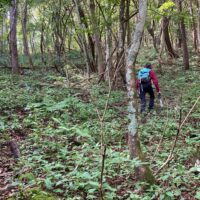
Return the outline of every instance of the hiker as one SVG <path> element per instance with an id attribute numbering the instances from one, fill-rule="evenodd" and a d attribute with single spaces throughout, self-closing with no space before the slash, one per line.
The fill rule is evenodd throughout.
<path id="1" fill-rule="evenodd" d="M 157 78 L 155 73 L 152 69 L 152 65 L 149 63 L 147 63 L 138 73 L 136 84 L 137 90 L 138 90 L 141 101 L 141 108 L 140 112 L 143 113 L 145 112 L 146 102 L 146 94 L 147 92 L 150 96 L 149 106 L 148 108 L 150 113 L 154 107 L 154 99 L 155 97 L 154 92 L 152 86 L 152 81 L 155 86 L 157 93 L 158 91 L 158 96 L 160 99 L 161 95 Z"/>

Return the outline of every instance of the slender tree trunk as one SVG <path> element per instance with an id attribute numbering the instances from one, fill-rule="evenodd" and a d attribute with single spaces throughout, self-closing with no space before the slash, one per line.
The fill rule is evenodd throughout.
<path id="1" fill-rule="evenodd" d="M 41 30 L 40 43 L 41 58 L 43 63 L 46 64 L 44 57 L 44 20 L 42 20 Z"/>
<path id="2" fill-rule="evenodd" d="M 88 51 L 88 55 L 89 54 L 93 57 L 91 58 L 90 59 L 90 68 L 92 72 L 97 72 L 98 70 L 96 66 L 95 65 L 95 46 L 92 35 L 90 35 L 92 34 L 88 31 L 87 32 L 86 36 L 87 35 L 89 50 L 90 50 L 90 54 Z M 81 21 L 86 30 L 88 30 L 89 30 L 89 26 L 87 22 L 87 17 L 86 19 L 85 14 L 79 2 L 78 4 L 79 12 Z"/>
<path id="3" fill-rule="evenodd" d="M 125 79 L 125 56 L 124 52 L 125 38 L 126 34 L 125 17 L 125 8 L 126 2 L 125 0 L 121 0 L 120 2 L 119 17 L 119 26 L 118 39 L 118 43 L 117 60 L 117 67 L 121 66 L 120 67 L 120 74 L 124 83 L 126 82 Z"/>
<path id="4" fill-rule="evenodd" d="M 71 50 L 72 38 L 72 34 L 69 29 L 67 32 L 68 33 L 67 40 L 67 47 L 70 52 Z"/>
<path id="5" fill-rule="evenodd" d="M 97 14 L 96 12 L 96 8 L 94 0 L 90 0 L 90 5 L 91 19 L 92 25 L 94 32 L 95 48 L 97 59 L 97 65 L 99 77 L 100 76 L 102 77 L 101 81 L 102 80 L 104 79 L 104 74 L 105 68 L 104 59 L 103 55 L 101 42 L 100 35 L 100 31 L 96 14 Z"/>
<path id="6" fill-rule="evenodd" d="M 32 54 L 35 54 L 36 52 L 35 48 L 35 44 L 34 37 L 35 33 L 33 32 L 34 33 L 30 34 L 30 45 Z"/>
<path id="7" fill-rule="evenodd" d="M 1 38 L 0 43 L 0 53 L 4 53 L 4 42 L 3 38 L 4 30 L 4 18 L 3 16 L 1 20 L 2 20 L 1 26 L 2 26 L 0 33 L 0 40 Z"/>
<path id="8" fill-rule="evenodd" d="M 181 30 L 180 25 L 178 25 L 177 34 L 177 47 L 180 48 L 182 47 L 182 43 Z"/>
<path id="9" fill-rule="evenodd" d="M 190 13 L 190 14 L 192 18 L 191 21 L 192 19 L 192 24 L 193 38 L 193 44 L 195 52 L 197 52 L 197 35 L 196 22 L 195 21 L 193 7 L 192 0 L 190 0 L 190 7 L 189 5 L 190 9 L 189 7 Z"/>
<path id="10" fill-rule="evenodd" d="M 126 36 L 125 31 L 125 22 L 124 24 L 125 16 L 125 0 L 121 0 L 120 3 L 119 18 L 119 31 L 118 36 L 119 34 L 118 39 L 119 37 L 118 44 L 119 42 L 118 47 L 118 54 L 119 60 L 122 54 L 123 54 L 124 50 L 125 34 Z"/>
<path id="11" fill-rule="evenodd" d="M 32 67 L 30 68 L 34 68 L 31 56 L 30 55 L 28 43 L 27 36 L 27 0 L 25 0 L 24 3 L 24 10 L 23 7 L 22 2 L 20 2 L 21 8 L 22 23 L 22 27 L 23 41 L 24 51 L 24 55 L 28 57 L 30 66 Z"/>
<path id="12" fill-rule="evenodd" d="M 10 33 L 9 37 L 10 49 L 11 60 L 12 72 L 18 74 L 20 74 L 20 67 L 18 62 L 18 58 L 17 41 L 16 27 L 17 23 L 17 0 L 12 0 L 11 2 L 12 8 L 11 6 L 10 17 Z"/>
<path id="13" fill-rule="evenodd" d="M 147 28 L 148 32 L 151 36 L 153 40 L 153 45 L 156 52 L 158 52 L 157 45 L 156 44 L 156 40 L 154 32 L 154 29 L 153 24 L 152 26 L 148 26 Z M 153 23 L 154 23 L 154 22 L 153 21 Z"/>
<path id="14" fill-rule="evenodd" d="M 197 8 L 197 31 L 198 45 L 197 50 L 198 48 L 198 52 L 200 52 L 200 0 L 196 0 Z"/>
<path id="15" fill-rule="evenodd" d="M 73 0 L 74 4 L 76 8 L 76 14 L 77 12 L 79 26 L 82 31 L 83 32 L 78 33 L 78 34 L 80 41 L 81 47 L 82 47 L 86 62 L 86 71 L 88 78 L 90 75 L 90 69 L 91 63 L 87 47 L 87 44 L 85 34 L 86 28 L 84 22 L 83 24 L 83 20 L 81 12 L 82 9 L 80 7 L 80 2 L 77 0 Z"/>
<path id="16" fill-rule="evenodd" d="M 184 69 L 187 70 L 189 69 L 189 57 L 187 43 L 186 33 L 184 19 L 185 18 L 181 17 L 180 22 L 181 33 L 182 43 L 183 57 Z M 178 0 L 178 5 L 180 14 L 182 11 L 182 0 Z"/>
<path id="17" fill-rule="evenodd" d="M 88 24 L 87 19 L 85 16 L 85 14 L 82 8 L 79 0 L 73 0 L 74 3 L 76 7 L 76 11 L 78 16 L 79 26 L 80 28 L 81 26 L 82 32 L 84 29 L 84 32 L 80 33 L 78 33 L 79 40 L 80 40 L 79 42 L 82 47 L 80 48 L 82 49 L 85 56 L 85 58 L 88 63 L 90 71 L 95 72 L 99 71 L 98 70 L 95 64 L 95 47 L 93 39 L 91 35 L 90 31 L 86 31 L 90 28 Z M 88 45 L 87 42 L 87 38 L 88 40 Z M 86 49 L 86 53 L 85 51 Z"/>
<path id="18" fill-rule="evenodd" d="M 132 38 L 131 45 L 128 51 L 128 55 L 126 65 L 127 65 L 126 74 L 127 87 L 128 93 L 129 103 L 128 110 L 130 122 L 128 129 L 128 142 L 130 153 L 130 155 L 131 159 L 136 158 L 138 158 L 142 161 L 144 161 L 144 155 L 141 150 L 139 137 L 138 136 L 137 122 L 135 104 L 134 96 L 135 80 L 134 81 L 135 74 L 134 74 L 136 58 L 139 51 L 140 46 L 143 34 L 145 21 L 146 20 L 147 6 L 147 0 L 139 0 L 139 15 L 134 34 L 133 33 Z M 136 174 L 140 180 L 142 180 L 146 181 L 150 183 L 154 183 L 154 178 L 148 166 L 144 165 L 142 165 L 136 168 Z"/>
<path id="19" fill-rule="evenodd" d="M 131 20 L 127 20 L 126 25 L 127 39 L 127 45 L 128 47 L 131 41 L 131 33 L 130 26 L 130 22 L 129 21 Z M 129 19 L 130 17 L 130 0 L 127 0 L 126 3 L 126 19 Z"/>
<path id="20" fill-rule="evenodd" d="M 169 18 L 167 17 L 163 17 L 163 26 L 162 28 L 163 30 L 165 43 L 170 57 L 174 58 L 178 58 L 179 57 L 178 54 L 176 54 L 172 46 L 169 34 L 169 27 L 168 29 L 169 25 Z"/>
<path id="21" fill-rule="evenodd" d="M 106 0 L 106 9 L 108 12 L 106 13 L 109 13 L 105 16 L 106 18 L 106 30 L 105 28 L 106 34 L 106 73 L 107 71 L 106 76 L 106 80 L 112 80 L 113 76 L 112 61 L 112 41 L 111 24 L 111 13 L 110 15 L 111 4 L 110 0 Z"/>

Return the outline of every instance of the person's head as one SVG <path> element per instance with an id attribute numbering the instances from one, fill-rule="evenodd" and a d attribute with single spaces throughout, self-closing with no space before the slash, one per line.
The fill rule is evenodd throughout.
<path id="1" fill-rule="evenodd" d="M 144 67 L 147 68 L 152 69 L 152 67 L 151 63 L 146 63 Z"/>

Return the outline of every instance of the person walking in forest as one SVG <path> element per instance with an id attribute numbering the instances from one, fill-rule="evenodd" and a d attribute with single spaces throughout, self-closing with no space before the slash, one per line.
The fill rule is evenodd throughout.
<path id="1" fill-rule="evenodd" d="M 151 63 L 147 63 L 138 73 L 136 83 L 137 90 L 138 90 L 141 101 L 141 108 L 140 112 L 143 113 L 145 112 L 146 104 L 146 94 L 147 92 L 150 96 L 149 106 L 148 108 L 150 113 L 154 107 L 154 101 L 155 97 L 152 85 L 152 81 L 158 93 L 158 97 L 161 98 L 161 95 L 159 86 L 157 78 L 155 73 L 152 69 L 152 67 Z"/>

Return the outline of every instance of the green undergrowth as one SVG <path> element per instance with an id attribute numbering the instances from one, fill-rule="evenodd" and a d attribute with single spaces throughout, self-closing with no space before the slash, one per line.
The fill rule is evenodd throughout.
<path id="1" fill-rule="evenodd" d="M 107 146 L 103 184 L 104 195 L 106 200 L 115 199 L 144 199 L 148 200 L 153 199 L 200 199 L 198 185 L 200 175 L 196 171 L 195 162 L 199 144 L 199 117 L 200 108 L 199 103 L 191 114 L 180 132 L 174 152 L 174 157 L 169 164 L 156 176 L 157 184 L 150 187 L 144 187 L 145 183 L 136 181 L 134 175 L 134 167 L 141 164 L 138 159 L 130 160 L 125 136 L 127 132 L 126 92 L 122 91 L 112 90 L 102 125 L 99 120 L 103 115 L 105 106 L 108 99 L 108 89 L 106 84 L 97 85 L 93 82 L 85 88 L 81 86 L 74 88 L 68 88 L 54 84 L 59 78 L 55 73 L 43 71 L 37 72 L 31 72 L 19 77 L 12 76 L 9 71 L 1 70 L 0 101 L 1 110 L 0 127 L 1 142 L 14 137 L 18 140 L 21 156 L 17 163 L 13 166 L 14 176 L 10 181 L 18 188 L 18 193 L 11 199 L 65 199 L 69 200 L 88 199 L 99 199 L 99 184 L 102 162 L 101 136 L 104 135 L 104 140 Z M 176 136 L 180 112 L 182 109 L 182 121 L 200 93 L 199 82 L 199 72 L 192 70 L 185 72 L 179 67 L 172 69 L 168 67 L 164 68 L 165 74 L 159 77 L 164 106 L 161 111 L 156 100 L 155 114 L 147 118 L 147 123 L 138 125 L 143 150 L 146 155 L 146 161 L 150 166 L 154 173 L 160 168 L 168 156 Z M 160 141 L 158 152 L 156 150 Z"/>

